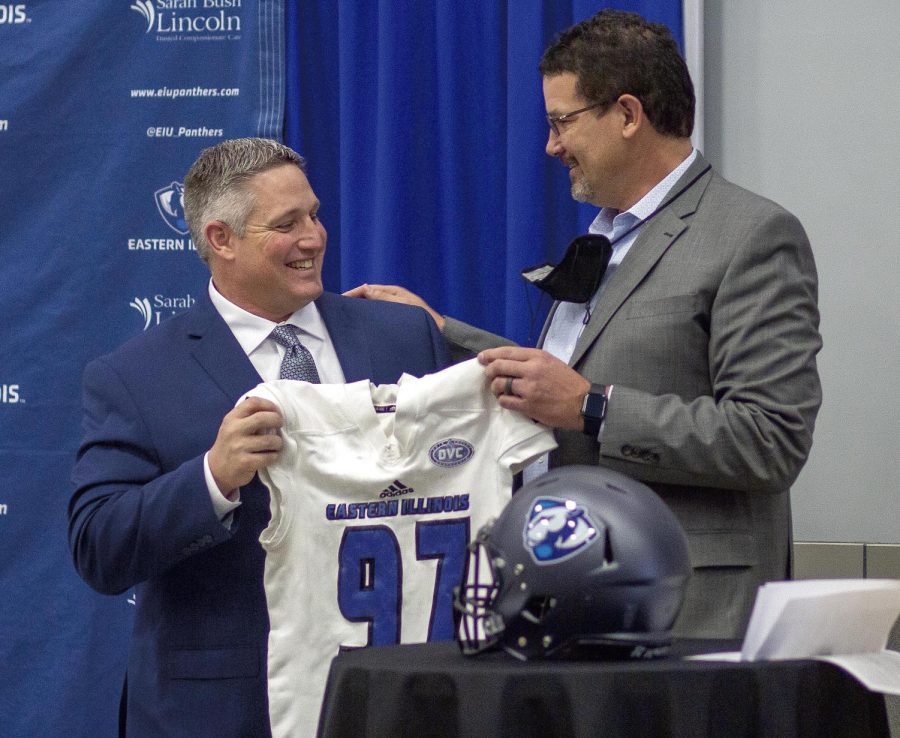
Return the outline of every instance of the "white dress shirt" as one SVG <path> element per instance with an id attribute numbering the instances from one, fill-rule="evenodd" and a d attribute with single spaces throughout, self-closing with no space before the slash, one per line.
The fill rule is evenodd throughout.
<path id="1" fill-rule="evenodd" d="M 212 303 L 232 332 L 263 381 L 273 381 L 279 378 L 280 367 L 286 350 L 271 337 L 272 330 L 279 324 L 255 315 L 232 303 L 221 294 L 210 279 L 208 290 Z M 345 383 L 345 378 L 332 341 L 324 322 L 315 304 L 311 302 L 291 315 L 282 325 L 292 325 L 298 329 L 298 338 L 312 355 L 322 383 Z M 240 503 L 239 490 L 234 500 L 226 497 L 216 484 L 209 467 L 207 453 L 204 457 L 205 478 L 213 505 L 219 517 L 223 522 Z"/>

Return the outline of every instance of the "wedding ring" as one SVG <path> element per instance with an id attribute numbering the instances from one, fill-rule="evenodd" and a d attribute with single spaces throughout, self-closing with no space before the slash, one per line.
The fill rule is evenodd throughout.
<path id="1" fill-rule="evenodd" d="M 509 395 L 514 394 L 512 386 L 514 377 L 508 376 L 506 379 L 504 394 Z"/>

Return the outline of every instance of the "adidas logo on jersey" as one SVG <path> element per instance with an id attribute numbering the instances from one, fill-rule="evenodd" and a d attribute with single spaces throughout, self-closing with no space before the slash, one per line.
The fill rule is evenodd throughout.
<path id="1" fill-rule="evenodd" d="M 379 496 L 381 498 L 397 497 L 403 495 L 414 493 L 414 488 L 409 487 L 399 480 L 394 480 L 394 482 L 382 491 Z"/>

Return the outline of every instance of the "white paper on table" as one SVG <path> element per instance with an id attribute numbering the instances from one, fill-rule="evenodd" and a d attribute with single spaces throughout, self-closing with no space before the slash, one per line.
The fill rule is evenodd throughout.
<path id="1" fill-rule="evenodd" d="M 900 612 L 900 580 L 862 579 L 858 580 L 818 580 L 768 583 L 760 587 L 742 649 L 742 657 L 747 660 L 789 658 L 877 652 L 885 648 L 892 627 Z"/>
<path id="2" fill-rule="evenodd" d="M 871 691 L 900 696 L 900 653 L 886 649 L 875 653 L 849 654 L 837 656 L 815 656 L 809 658 L 831 663 L 846 671 Z M 735 662 L 749 661 L 741 658 L 741 652 L 721 652 L 695 655 L 687 657 L 688 660 Z"/>
<path id="3" fill-rule="evenodd" d="M 850 654 L 846 655 L 825 657 L 817 657 L 818 660 L 830 662 L 845 670 L 872 691 L 895 695 L 900 695 L 900 653 L 886 649 L 877 653 Z"/>
<path id="4" fill-rule="evenodd" d="M 887 640 L 900 612 L 900 579 L 852 579 L 848 580 L 809 580 L 767 583 L 759 588 L 741 652 L 708 654 L 691 657 L 698 660 L 743 661 L 790 659 L 817 659 L 827 661 L 844 669 L 871 690 L 891 694 L 900 694 L 900 654 L 886 649 Z"/>

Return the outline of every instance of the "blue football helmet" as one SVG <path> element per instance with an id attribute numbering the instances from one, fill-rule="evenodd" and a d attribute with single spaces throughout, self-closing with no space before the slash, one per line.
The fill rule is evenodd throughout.
<path id="1" fill-rule="evenodd" d="M 541 657 L 580 658 L 647 658 L 664 654 L 671 642 L 671 629 L 682 605 L 686 583 L 691 573 L 686 535 L 671 510 L 651 489 L 634 479 L 602 467 L 570 466 L 552 471 L 526 484 L 516 493 L 496 520 L 484 526 L 470 546 L 465 575 L 456 593 L 457 636 L 464 654 L 475 654 L 496 646 L 521 659 Z"/>

